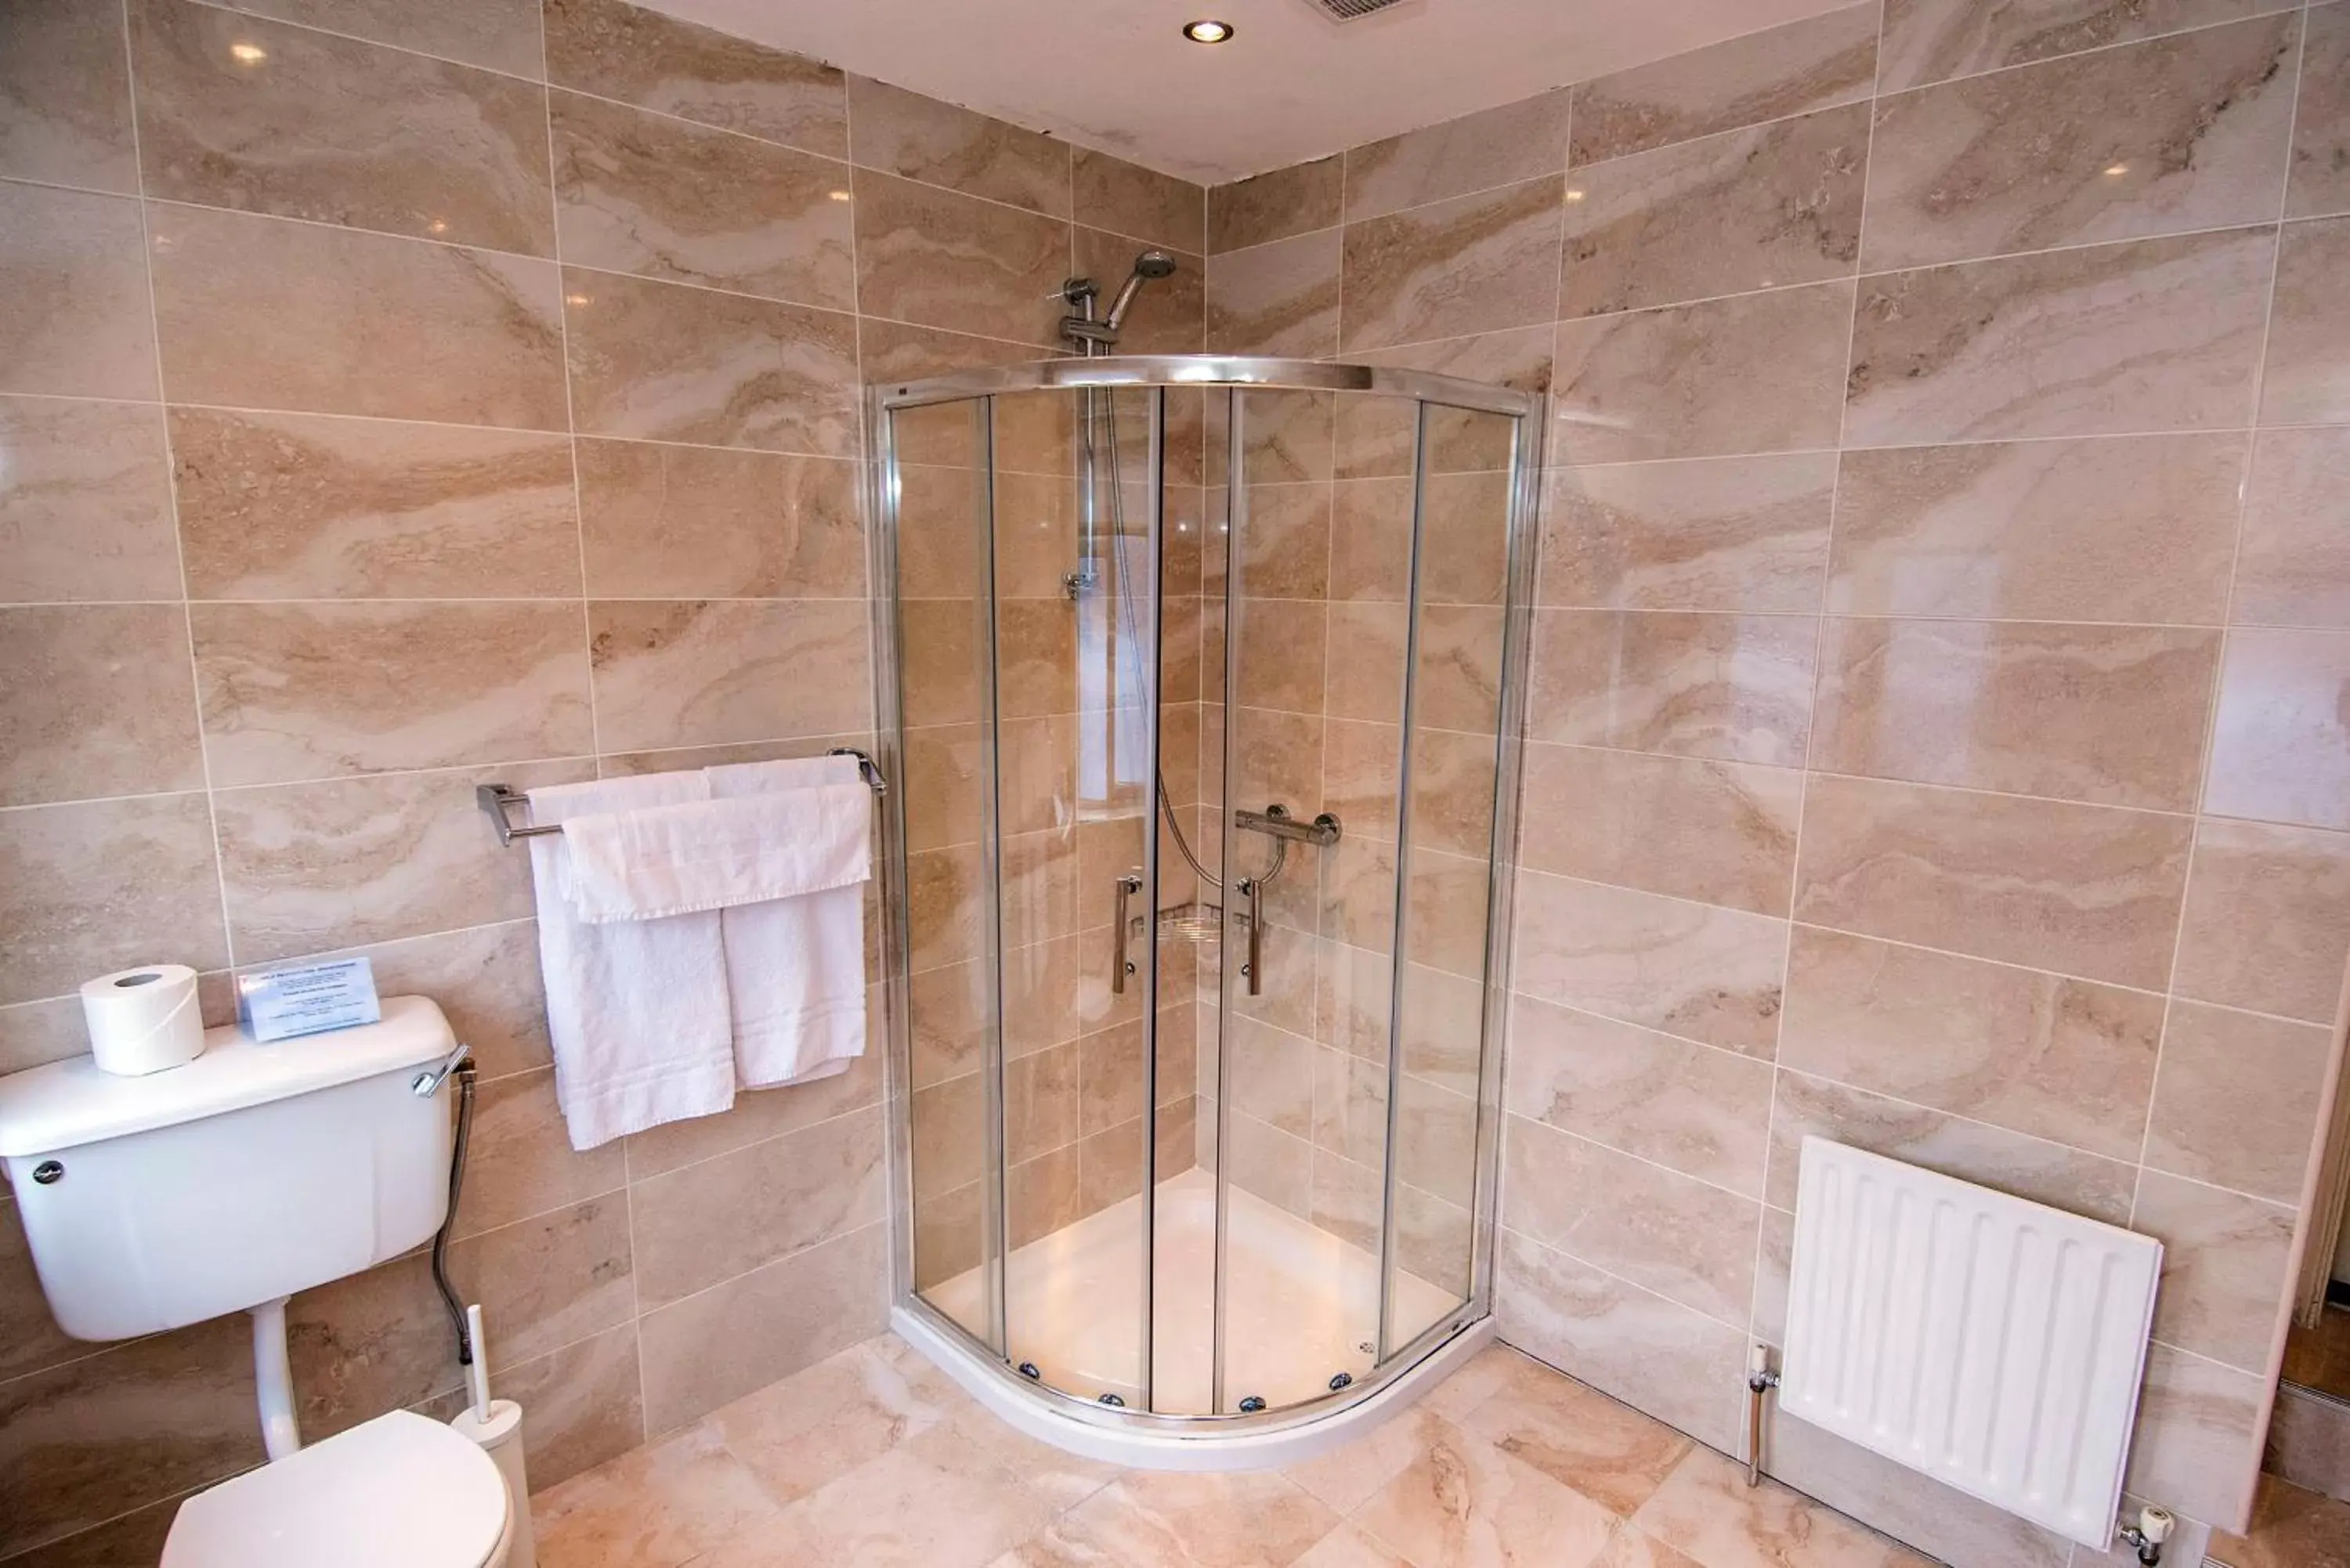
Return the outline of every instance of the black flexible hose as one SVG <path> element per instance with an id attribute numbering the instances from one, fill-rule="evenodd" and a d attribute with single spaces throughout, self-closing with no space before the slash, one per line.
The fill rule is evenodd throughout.
<path id="1" fill-rule="evenodd" d="M 446 1307 L 456 1340 L 460 1365 L 470 1366 L 474 1357 L 465 1313 L 446 1272 L 446 1249 L 458 1210 L 474 1098 L 475 1067 L 469 1057 L 455 1069 L 459 1096 L 445 1220 L 433 1239 L 431 1259 L 432 1277 Z"/>

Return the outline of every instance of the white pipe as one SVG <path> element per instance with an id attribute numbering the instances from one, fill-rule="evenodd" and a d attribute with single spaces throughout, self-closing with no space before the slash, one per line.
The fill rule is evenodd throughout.
<path id="1" fill-rule="evenodd" d="M 301 1449 L 287 1347 L 286 1313 L 288 1298 L 279 1297 L 251 1308 L 257 1399 L 267 1456 L 272 1460 L 286 1458 Z"/>

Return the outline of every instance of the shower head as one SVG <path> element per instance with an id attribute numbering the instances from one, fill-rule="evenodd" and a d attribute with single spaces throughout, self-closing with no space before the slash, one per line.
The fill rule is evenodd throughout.
<path id="1" fill-rule="evenodd" d="M 1153 249 L 1143 252 L 1137 256 L 1132 271 L 1115 297 L 1103 323 L 1113 335 L 1118 330 L 1128 311 L 1145 282 L 1163 279 L 1171 275 L 1177 269 L 1177 263 L 1171 255 L 1161 250 Z"/>

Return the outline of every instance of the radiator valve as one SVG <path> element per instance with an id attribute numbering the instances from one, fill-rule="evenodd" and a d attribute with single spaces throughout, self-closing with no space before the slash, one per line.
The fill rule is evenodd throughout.
<path id="1" fill-rule="evenodd" d="M 2175 1519 L 2168 1511 L 2147 1505 L 2140 1510 L 2136 1523 L 2123 1526 L 2118 1532 L 2120 1540 L 2136 1550 L 2139 1563 L 2150 1568 L 2160 1562 L 2163 1544 L 2170 1538 L 2175 1529 Z"/>

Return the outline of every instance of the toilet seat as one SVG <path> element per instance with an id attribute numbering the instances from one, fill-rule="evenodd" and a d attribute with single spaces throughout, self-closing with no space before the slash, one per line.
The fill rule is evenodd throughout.
<path id="1" fill-rule="evenodd" d="M 195 1495 L 179 1509 L 162 1552 L 160 1568 L 498 1568 L 511 1540 L 511 1506 L 495 1460 L 464 1436 L 414 1412 L 396 1410 Z"/>

